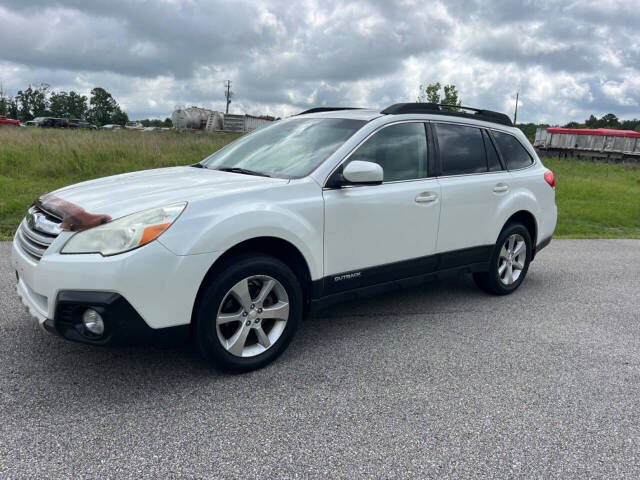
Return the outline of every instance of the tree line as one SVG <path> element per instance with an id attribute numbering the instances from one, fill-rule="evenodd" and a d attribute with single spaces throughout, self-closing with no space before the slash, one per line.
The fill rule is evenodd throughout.
<path id="1" fill-rule="evenodd" d="M 43 83 L 38 85 L 29 85 L 27 89 L 19 90 L 15 96 L 5 96 L 4 92 L 0 91 L 0 114 L 24 122 L 40 117 L 72 118 L 85 120 L 98 126 L 109 124 L 123 125 L 129 120 L 126 112 L 122 110 L 111 94 L 101 87 L 96 87 L 91 90 L 89 98 L 74 91 L 53 91 L 48 84 Z"/>

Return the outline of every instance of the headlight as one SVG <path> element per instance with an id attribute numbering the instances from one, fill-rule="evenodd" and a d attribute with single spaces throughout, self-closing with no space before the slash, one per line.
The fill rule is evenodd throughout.
<path id="1" fill-rule="evenodd" d="M 132 214 L 76 234 L 66 243 L 62 250 L 62 254 L 99 253 L 104 256 L 113 255 L 126 252 L 151 242 L 162 234 L 176 219 L 186 207 L 186 202 L 155 208 Z"/>

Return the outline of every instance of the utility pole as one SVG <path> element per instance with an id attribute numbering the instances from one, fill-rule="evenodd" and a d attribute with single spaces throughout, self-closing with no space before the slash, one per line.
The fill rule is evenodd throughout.
<path id="1" fill-rule="evenodd" d="M 231 102 L 231 98 L 233 94 L 233 93 L 230 89 L 232 81 L 228 80 L 225 83 L 226 89 L 225 93 L 226 103 L 226 109 L 225 114 L 228 114 L 229 109 L 229 105 Z"/>
<path id="2" fill-rule="evenodd" d="M 514 125 L 516 125 L 517 117 L 518 104 L 519 96 L 519 90 L 516 95 L 516 99 L 514 115 L 514 119 L 513 121 Z"/>
<path id="3" fill-rule="evenodd" d="M 0 115 L 8 115 L 8 111 L 7 110 L 8 108 L 7 103 L 5 99 L 5 93 L 3 87 L 3 83 L 4 82 L 0 81 Z"/>

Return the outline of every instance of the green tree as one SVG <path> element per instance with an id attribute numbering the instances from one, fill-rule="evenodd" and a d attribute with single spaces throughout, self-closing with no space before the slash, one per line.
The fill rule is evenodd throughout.
<path id="1" fill-rule="evenodd" d="M 426 87 L 421 84 L 419 87 L 419 93 L 417 101 L 420 103 L 440 103 L 440 94 L 439 92 L 442 85 L 438 82 L 432 84 L 428 84 Z"/>
<path id="2" fill-rule="evenodd" d="M 600 121 L 602 127 L 611 128 L 617 128 L 621 125 L 620 124 L 618 117 L 614 114 L 612 113 L 608 113 L 601 118 Z"/>
<path id="3" fill-rule="evenodd" d="M 70 118 L 74 118 L 85 119 L 87 112 L 87 97 L 79 94 L 73 91 L 70 91 L 67 98 L 67 111 Z"/>
<path id="4" fill-rule="evenodd" d="M 128 121 L 128 116 L 125 112 L 121 110 L 119 106 L 118 106 L 113 114 L 112 113 L 111 119 L 111 123 L 124 126 Z"/>
<path id="5" fill-rule="evenodd" d="M 443 104 L 459 107 L 462 104 L 458 97 L 458 92 L 455 85 L 444 85 L 444 93 Z M 451 107 L 446 109 L 457 111 L 459 109 Z"/>
<path id="6" fill-rule="evenodd" d="M 599 122 L 597 118 L 592 114 L 591 114 L 588 119 L 585 120 L 585 126 L 588 128 L 598 128 L 598 124 Z"/>
<path id="7" fill-rule="evenodd" d="M 67 109 L 68 95 L 64 90 L 59 92 L 52 92 L 49 98 L 49 110 L 51 114 L 55 117 L 68 117 Z"/>
<path id="8" fill-rule="evenodd" d="M 145 127 L 172 127 L 172 122 L 170 118 L 165 118 L 164 120 L 158 119 L 147 119 L 139 120 L 141 124 Z"/>
<path id="9" fill-rule="evenodd" d="M 121 110 L 118 104 L 111 94 L 101 87 L 95 87 L 91 92 L 90 107 L 87 113 L 87 119 L 93 123 L 99 126 L 111 123 L 124 124 L 128 119 L 126 113 Z"/>
<path id="10" fill-rule="evenodd" d="M 592 114 L 585 122 L 585 126 L 588 128 L 612 128 L 616 129 L 621 127 L 621 123 L 617 116 L 613 113 L 609 113 L 598 119 Z M 625 128 L 631 129 L 636 125 L 631 121 L 623 121 Z"/>
<path id="11" fill-rule="evenodd" d="M 45 116 L 48 112 L 48 100 L 47 96 L 50 89 L 48 84 L 43 83 L 35 87 L 31 85 L 26 89 L 18 91 L 16 98 L 19 107 L 18 118 L 22 121 L 27 121 L 39 116 Z"/>
<path id="12" fill-rule="evenodd" d="M 18 117 L 19 111 L 17 102 L 15 98 L 10 98 L 8 102 L 8 111 L 7 116 L 10 118 L 14 119 L 18 119 Z"/>
<path id="13" fill-rule="evenodd" d="M 445 96 L 441 96 L 441 91 L 442 85 L 438 82 L 426 85 L 426 87 L 420 84 L 419 93 L 417 101 L 421 103 L 431 103 L 451 105 L 456 107 L 443 107 L 443 110 L 448 110 L 457 111 L 461 103 L 456 86 L 452 84 L 444 85 L 443 91 Z"/>

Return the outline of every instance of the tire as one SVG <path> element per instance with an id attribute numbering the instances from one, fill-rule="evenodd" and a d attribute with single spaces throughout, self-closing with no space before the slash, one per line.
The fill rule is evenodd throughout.
<path id="1" fill-rule="evenodd" d="M 219 369 L 234 372 L 245 372 L 264 367 L 278 357 L 286 349 L 293 337 L 303 315 L 303 295 L 299 280 L 289 267 L 278 259 L 266 255 L 249 253 L 231 257 L 212 278 L 201 293 L 195 319 L 194 340 L 199 353 Z"/>
<path id="2" fill-rule="evenodd" d="M 532 241 L 529 232 L 524 225 L 517 223 L 508 223 L 499 236 L 490 259 L 489 271 L 474 273 L 473 277 L 476 284 L 485 292 L 497 295 L 504 295 L 512 293 L 520 286 L 527 274 L 532 254 Z M 521 242 L 525 243 L 518 249 Z M 513 246 L 509 243 L 513 240 Z M 511 277 L 508 276 L 511 271 Z"/>

